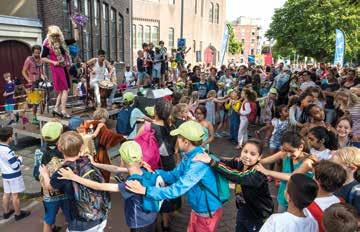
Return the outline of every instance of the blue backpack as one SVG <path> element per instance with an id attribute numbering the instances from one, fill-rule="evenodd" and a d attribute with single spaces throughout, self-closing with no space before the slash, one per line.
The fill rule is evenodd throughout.
<path id="1" fill-rule="evenodd" d="M 117 116 L 117 122 L 116 129 L 119 134 L 128 136 L 132 131 L 135 128 L 130 125 L 130 120 L 131 114 L 134 109 L 134 107 L 123 107 L 119 112 Z"/>
<path id="2" fill-rule="evenodd" d="M 150 172 L 144 169 L 142 169 L 143 171 L 143 175 L 141 176 L 131 176 L 127 179 L 130 180 L 137 180 L 145 187 L 163 187 L 165 186 L 164 181 L 161 176 L 156 173 Z M 161 208 L 163 201 L 158 201 L 148 198 L 145 196 L 143 196 L 143 204 L 142 206 L 144 211 L 149 212 L 159 212 Z"/>

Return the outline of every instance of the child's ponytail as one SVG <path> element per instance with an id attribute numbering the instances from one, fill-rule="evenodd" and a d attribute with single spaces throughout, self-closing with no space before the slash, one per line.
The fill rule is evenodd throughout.
<path id="1" fill-rule="evenodd" d="M 335 133 L 322 126 L 318 126 L 311 129 L 311 130 L 308 132 L 312 134 L 319 140 L 323 139 L 325 148 L 329 149 L 330 150 L 337 150 L 338 148 L 338 141 L 336 136 Z"/>

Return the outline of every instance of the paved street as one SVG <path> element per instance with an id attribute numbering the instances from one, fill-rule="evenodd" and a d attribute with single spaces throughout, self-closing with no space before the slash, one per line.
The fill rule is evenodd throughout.
<path id="1" fill-rule="evenodd" d="M 3 232 L 15 232 L 19 231 L 19 228 L 26 228 L 26 232 L 37 232 L 42 230 L 42 221 L 43 209 L 41 201 L 41 198 L 32 198 L 31 200 L 27 200 L 25 207 L 31 208 L 32 213 L 30 217 L 25 219 L 18 223 L 16 223 L 12 220 L 5 221 L 0 219 L 0 230 Z M 33 160 L 32 155 L 34 151 L 39 145 L 39 141 L 27 138 L 21 139 L 16 152 L 24 157 L 24 163 L 23 172 L 26 184 L 27 192 L 33 194 L 39 191 L 39 183 L 32 178 L 32 172 Z M 125 232 L 129 231 L 125 223 L 123 213 L 123 201 L 118 193 L 112 195 L 112 209 L 110 213 L 107 226 L 106 231 L 118 231 Z M 234 230 L 236 219 L 236 209 L 234 199 L 232 196 L 231 200 L 224 205 L 224 213 L 218 231 L 221 232 L 229 232 Z M 187 204 L 185 199 L 183 198 L 184 207 L 179 212 L 175 214 L 171 227 L 174 232 L 181 232 L 185 231 L 190 213 L 190 208 Z M 234 145 L 225 139 L 216 139 L 212 146 L 212 152 L 228 157 L 234 157 L 232 156 L 238 152 L 234 149 Z M 57 221 L 57 225 L 64 225 L 64 218 L 60 214 Z M 118 163 L 120 158 L 116 158 L 113 162 Z M 27 194 L 24 198 L 30 198 Z M 0 209 L 0 214 L 2 214 L 2 209 Z"/>

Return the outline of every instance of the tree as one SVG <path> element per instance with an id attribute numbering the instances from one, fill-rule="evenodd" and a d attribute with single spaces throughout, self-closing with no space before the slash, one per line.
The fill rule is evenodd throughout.
<path id="1" fill-rule="evenodd" d="M 232 55 L 239 54 L 241 50 L 242 46 L 241 42 L 236 39 L 233 26 L 231 24 L 227 24 L 227 25 L 229 32 L 229 37 L 228 50 Z"/>
<path id="2" fill-rule="evenodd" d="M 360 59 L 360 7 L 349 0 L 288 0 L 283 7 L 275 10 L 270 27 L 266 34 L 269 38 L 277 40 L 277 52 L 284 56 L 288 54 L 282 54 L 282 50 L 285 52 L 294 51 L 303 56 L 312 57 L 320 61 L 324 61 L 328 62 L 333 60 L 335 48 L 335 29 L 341 29 L 345 34 L 346 45 L 345 56 L 346 60 Z"/>

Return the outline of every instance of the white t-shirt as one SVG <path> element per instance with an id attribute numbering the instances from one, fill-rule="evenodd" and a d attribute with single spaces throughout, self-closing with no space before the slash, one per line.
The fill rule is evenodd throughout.
<path id="1" fill-rule="evenodd" d="M 310 150 L 310 154 L 314 155 L 320 160 L 329 160 L 331 157 L 331 150 L 327 149 L 323 150 L 324 151 L 319 151 L 315 149 L 311 148 Z"/>
<path id="2" fill-rule="evenodd" d="M 305 91 L 307 88 L 316 86 L 316 84 L 312 81 L 307 81 L 305 82 L 300 85 L 300 89 L 303 91 Z"/>
<path id="3" fill-rule="evenodd" d="M 318 226 L 316 222 L 310 217 L 299 217 L 287 212 L 284 213 L 274 214 L 270 216 L 260 230 L 260 232 L 318 232 Z"/>
<path id="4" fill-rule="evenodd" d="M 134 75 L 132 71 L 126 72 L 128 71 L 125 71 L 124 76 L 125 76 L 125 80 L 127 84 L 132 84 L 130 83 L 134 81 Z"/>
<path id="5" fill-rule="evenodd" d="M 334 195 L 328 197 L 324 197 L 316 198 L 314 201 L 320 208 L 322 211 L 323 212 L 329 207 L 334 204 L 339 203 L 340 203 L 340 199 Z M 315 219 L 307 208 L 306 207 L 303 211 L 305 215 L 311 218 L 313 222 L 317 223 L 316 219 Z"/>

